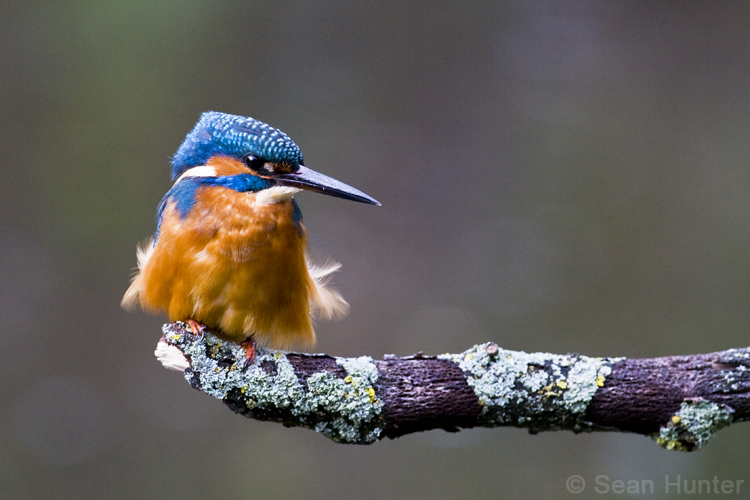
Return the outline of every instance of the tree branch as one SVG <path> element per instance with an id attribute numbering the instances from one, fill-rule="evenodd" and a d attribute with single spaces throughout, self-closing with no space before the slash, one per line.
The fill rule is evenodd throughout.
<path id="1" fill-rule="evenodd" d="M 460 428 L 505 426 L 526 427 L 532 432 L 567 429 L 575 432 L 605 430 L 632 432 L 651 436 L 664 448 L 689 451 L 699 448 L 722 427 L 750 418 L 750 348 L 732 349 L 717 353 L 647 359 L 593 358 L 577 354 L 530 353 L 503 350 L 493 343 L 479 344 L 462 353 L 427 356 L 420 353 L 407 357 L 386 356 L 380 361 L 369 357 L 349 358 L 258 349 L 255 362 L 244 371 L 240 368 L 244 353 L 237 345 L 221 340 L 207 332 L 201 340 L 182 322 L 167 324 L 155 354 L 166 367 L 183 371 L 191 386 L 224 401 L 229 408 L 243 416 L 313 429 L 340 443 L 369 444 L 385 437 L 395 438 L 409 433 L 439 428 L 453 432 Z"/>

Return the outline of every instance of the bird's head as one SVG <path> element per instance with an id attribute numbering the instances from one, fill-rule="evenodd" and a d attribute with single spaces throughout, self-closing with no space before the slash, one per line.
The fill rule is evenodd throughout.
<path id="1" fill-rule="evenodd" d="M 283 132 L 267 124 L 252 118 L 216 112 L 205 112 L 179 148 L 172 159 L 172 179 L 175 181 L 192 169 L 206 164 L 211 157 L 222 156 L 232 158 L 244 163 L 252 175 L 266 180 L 270 186 L 287 186 L 321 193 L 340 198 L 371 204 L 380 205 L 375 199 L 352 187 L 305 167 L 303 156 L 298 146 Z"/>

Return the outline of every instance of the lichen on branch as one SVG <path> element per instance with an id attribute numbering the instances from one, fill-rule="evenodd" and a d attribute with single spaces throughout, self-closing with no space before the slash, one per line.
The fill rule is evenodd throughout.
<path id="1" fill-rule="evenodd" d="M 183 322 L 166 324 L 156 354 L 165 367 L 181 371 L 192 386 L 223 401 L 233 411 L 250 418 L 279 422 L 286 426 L 305 426 L 341 443 L 364 444 L 426 430 L 441 429 L 453 432 L 461 428 L 507 426 L 528 428 L 532 432 L 565 429 L 575 432 L 605 430 L 632 432 L 650 436 L 667 449 L 690 451 L 701 448 L 716 432 L 732 423 L 750 419 L 750 347 L 713 353 L 645 359 L 597 358 L 574 354 L 528 353 L 501 349 L 492 342 L 476 345 L 461 353 L 428 356 L 421 353 L 402 358 L 387 354 L 382 361 L 366 356 L 351 358 L 258 349 L 254 363 L 243 369 L 244 350 L 207 332 L 200 338 Z"/>

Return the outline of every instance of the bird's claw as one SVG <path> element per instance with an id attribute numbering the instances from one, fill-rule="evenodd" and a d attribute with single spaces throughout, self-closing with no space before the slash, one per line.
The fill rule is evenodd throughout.
<path id="1" fill-rule="evenodd" d="M 194 335 L 198 336 L 197 342 L 201 342 L 204 338 L 205 327 L 196 321 L 192 319 L 186 319 L 185 321 L 193 332 Z"/>
<path id="2" fill-rule="evenodd" d="M 255 360 L 256 354 L 256 343 L 252 336 L 250 336 L 241 343 L 240 347 L 244 349 L 245 352 L 241 364 L 241 368 L 244 372 Z"/>

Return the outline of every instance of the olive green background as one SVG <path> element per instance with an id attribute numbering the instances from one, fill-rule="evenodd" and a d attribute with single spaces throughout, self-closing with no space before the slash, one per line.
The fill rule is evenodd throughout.
<path id="1" fill-rule="evenodd" d="M 312 257 L 343 262 L 335 282 L 352 306 L 347 320 L 318 324 L 319 351 L 342 356 L 457 352 L 490 339 L 507 349 L 610 356 L 646 357 L 714 351 L 750 345 L 750 5 L 746 2 L 550 2 L 126 1 L 3 2 L 0 6 L 0 378 L 0 497 L 9 499 L 252 498 L 566 498 L 566 478 L 580 474 L 588 484 L 579 498 L 602 498 L 594 489 L 596 478 L 655 481 L 655 499 L 664 494 L 664 478 L 750 480 L 747 458 L 750 424 L 739 424 L 721 432 L 705 449 L 690 455 L 664 451 L 646 437 L 616 433 L 531 435 L 520 429 L 477 429 L 454 434 L 434 431 L 368 446 L 337 445 L 311 431 L 243 419 L 188 385 L 179 374 L 164 370 L 152 356 L 164 318 L 126 313 L 118 307 L 135 265 L 135 244 L 153 234 L 155 208 L 169 186 L 169 158 L 205 109 L 252 116 L 282 129 L 299 144 L 310 167 L 359 188 L 383 202 L 379 209 L 306 192 L 297 196 L 309 232 Z"/>

